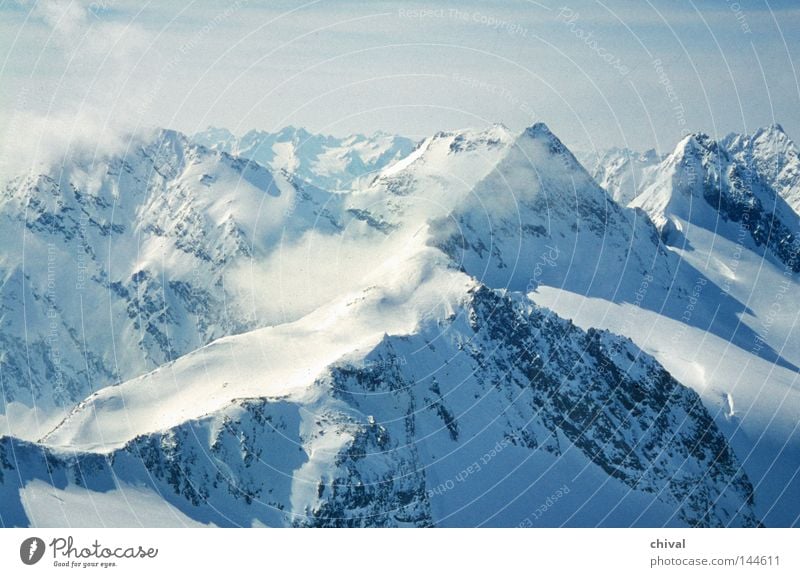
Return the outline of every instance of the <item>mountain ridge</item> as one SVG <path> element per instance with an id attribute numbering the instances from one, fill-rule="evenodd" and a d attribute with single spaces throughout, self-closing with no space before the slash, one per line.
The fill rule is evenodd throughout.
<path id="1" fill-rule="evenodd" d="M 748 297 L 737 278 L 716 311 L 693 306 L 702 295 L 725 290 L 726 279 L 699 261 L 699 252 L 725 257 L 697 234 L 717 230 L 681 225 L 684 237 L 666 232 L 652 203 L 633 208 L 618 205 L 545 124 L 537 124 L 518 134 L 503 126 L 437 133 L 348 191 L 326 192 L 283 168 L 271 171 L 254 161 L 207 148 L 168 130 L 120 160 L 5 187 L 0 215 L 37 240 L 46 265 L 49 245 L 82 276 L 87 300 L 103 294 L 127 318 L 110 340 L 141 335 L 127 353 L 163 352 L 147 370 L 131 363 L 127 375 L 92 383 L 24 440 L 4 435 L 0 444 L 0 492 L 4 492 L 3 524 L 51 523 L 60 518 L 36 505 L 50 494 L 77 505 L 99 491 L 115 500 L 138 485 L 141 498 L 189 522 L 224 525 L 346 526 L 515 525 L 525 522 L 527 510 L 552 493 L 551 482 L 569 483 L 574 497 L 542 523 L 549 526 L 747 526 L 792 524 L 790 507 L 775 513 L 775 504 L 798 493 L 790 482 L 778 496 L 775 490 L 796 464 L 796 439 L 788 432 L 788 455 L 752 440 L 753 427 L 763 426 L 764 444 L 780 438 L 797 396 L 782 388 L 800 358 L 794 347 L 780 346 L 792 328 L 774 320 L 771 333 L 756 332 L 755 320 L 769 307 Z M 612 325 L 623 317 L 600 314 L 605 306 L 680 326 L 686 342 L 726 340 L 726 354 L 773 366 L 787 405 L 768 423 L 747 408 L 754 391 L 729 391 L 723 414 L 715 376 L 705 384 L 674 361 L 682 349 L 667 338 L 649 338 L 638 322 Z M 58 291 L 47 297 L 48 269 L 24 270 L 3 258 L 3 320 L 20 300 L 38 302 L 44 320 L 54 302 L 62 320 L 81 318 Z M 733 155 L 699 136 L 681 143 L 685 152 L 662 161 L 670 169 L 693 157 L 713 180 L 715 162 L 735 165 Z M 783 457 L 783 467 L 767 467 L 752 456 Z M 746 245 L 743 267 L 758 257 L 760 244 Z M 73 363 L 104 345 L 76 346 Z M 658 194 L 684 194 L 668 188 L 675 180 L 670 172 Z M 687 363 L 707 375 L 711 360 Z M 241 325 L 217 322 L 214 315 L 232 315 Z M 667 364 L 691 384 L 687 388 L 663 367 Z M 38 368 L 42 387 L 53 368 Z M 15 377 L 6 356 L 2 378 Z M 52 357 L 42 324 L 42 352 Z M 770 260 L 767 273 L 779 275 L 778 261 Z M 489 454 L 491 462 L 463 473 Z M 6 408 L 7 430 L 17 415 Z M 83 334 L 58 325 L 57 334 Z M 28 296 L 22 286 L 45 287 Z M 85 225 L 71 213 L 87 214 Z M 77 371 L 64 360 L 60 370 Z"/>

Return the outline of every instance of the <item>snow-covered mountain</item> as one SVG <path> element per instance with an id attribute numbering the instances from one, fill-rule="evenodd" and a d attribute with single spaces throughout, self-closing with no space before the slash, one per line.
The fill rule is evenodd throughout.
<path id="1" fill-rule="evenodd" d="M 253 259 L 264 259 L 303 230 L 336 230 L 339 225 L 326 210 L 337 198 L 282 173 L 272 173 L 259 165 L 195 145 L 176 132 L 163 131 L 143 141 L 132 141 L 126 155 L 88 162 L 67 162 L 48 174 L 24 175 L 5 184 L 0 202 L 0 216 L 3 253 L 0 259 L 0 340 L 3 357 L 3 386 L 2 411 L 13 434 L 36 439 L 66 410 L 97 389 L 132 378 L 225 335 L 241 332 L 262 324 L 250 304 L 252 294 L 230 279 Z M 293 227 L 287 227 L 285 215 L 291 211 Z"/>
<path id="2" fill-rule="evenodd" d="M 347 192 L 329 193 L 305 181 L 324 182 L 215 151 L 168 131 L 133 146 L 131 154 L 47 177 L 58 187 L 43 195 L 23 179 L 9 184 L 0 213 L 19 229 L 2 261 L 3 278 L 21 277 L 3 290 L 3 318 L 17 321 L 0 335 L 24 335 L 27 310 L 53 277 L 47 259 L 22 260 L 36 241 L 44 256 L 52 243 L 71 259 L 81 242 L 95 250 L 84 290 L 97 318 L 84 321 L 81 305 L 60 305 L 58 334 L 77 334 L 74 354 L 58 365 L 77 378 L 75 402 L 30 405 L 38 398 L 56 398 L 44 366 L 32 396 L 5 406 L 5 437 L 0 440 L 0 483 L 3 525 L 181 524 L 327 526 L 561 526 L 719 526 L 792 525 L 798 522 L 800 439 L 797 428 L 800 397 L 795 386 L 800 358 L 793 320 L 769 317 L 779 281 L 789 283 L 779 298 L 784 307 L 799 305 L 793 269 L 784 267 L 779 244 L 755 234 L 740 246 L 736 275 L 724 263 L 740 238 L 709 227 L 708 211 L 733 227 L 736 203 L 767 207 L 767 184 L 754 192 L 737 184 L 734 154 L 695 135 L 655 167 L 652 184 L 628 208 L 616 203 L 544 124 L 515 133 L 502 126 L 436 134 Z M 110 362 L 107 380 L 82 376 L 79 360 L 90 353 Z M 784 202 L 777 220 L 757 220 L 781 232 L 794 211 Z M 72 222 L 87 211 L 96 239 Z M 5 371 L 1 375 L 22 391 L 32 381 Z M 687 170 L 701 175 L 706 187 L 684 187 Z M 45 324 L 38 332 L 44 354 L 54 351 Z M 238 144 L 219 133 L 212 136 L 236 153 Z M 13 362 L 23 372 L 26 360 L 21 347 Z M 704 202 L 703 214 L 681 212 Z M 90 505 L 96 502 L 114 512 L 107 516 Z M 24 414 L 38 426 L 19 425 Z"/>
<path id="3" fill-rule="evenodd" d="M 644 283 L 637 294 L 657 292 L 658 307 L 627 302 L 594 299 L 545 286 L 540 288 L 534 300 L 585 327 L 599 327 L 624 334 L 658 359 L 677 378 L 697 391 L 729 439 L 763 499 L 760 514 L 767 524 L 790 525 L 798 523 L 798 509 L 783 498 L 800 490 L 797 472 L 800 468 L 798 450 L 800 406 L 797 384 L 800 355 L 796 311 L 800 309 L 800 295 L 797 290 L 798 216 L 784 199 L 791 198 L 791 187 L 775 185 L 792 179 L 775 179 L 772 168 L 792 166 L 792 143 L 777 126 L 758 131 L 754 136 L 730 136 L 719 143 L 702 134 L 687 135 L 662 162 L 631 206 L 645 211 L 659 229 L 671 254 L 679 258 L 679 271 L 666 294 L 650 283 Z M 675 292 L 688 291 L 690 301 L 680 304 L 674 301 Z M 759 142 L 757 147 L 741 144 Z M 744 154 L 741 149 L 759 152 Z"/>
<path id="4" fill-rule="evenodd" d="M 742 149 L 736 155 L 703 133 L 685 137 L 672 154 L 659 166 L 657 176 L 630 205 L 642 208 L 649 214 L 669 244 L 679 245 L 685 225 L 699 227 L 731 240 L 741 240 L 754 250 L 762 250 L 765 256 L 775 259 L 795 273 L 800 271 L 800 240 L 797 233 L 798 214 L 787 203 L 782 192 L 791 195 L 783 189 L 777 191 L 774 186 L 782 181 L 765 168 L 770 161 L 760 157 L 755 158 Z M 730 142 L 738 149 L 744 146 L 735 138 Z"/>
<path id="5" fill-rule="evenodd" d="M 414 141 L 400 136 L 378 133 L 371 136 L 356 135 L 340 138 L 328 135 L 312 134 L 301 128 L 289 126 L 275 133 L 252 130 L 238 137 L 226 129 L 211 127 L 192 136 L 193 141 L 209 148 L 252 160 L 275 171 L 284 170 L 305 181 L 321 188 L 334 191 L 358 187 L 360 182 L 370 179 L 372 174 L 386 166 L 408 155 L 415 147 Z"/>

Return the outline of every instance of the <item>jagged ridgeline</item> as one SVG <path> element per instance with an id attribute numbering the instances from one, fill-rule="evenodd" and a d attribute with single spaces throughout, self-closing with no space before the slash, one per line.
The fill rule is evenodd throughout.
<path id="1" fill-rule="evenodd" d="M 310 385 L 302 401 L 291 399 L 241 399 L 213 414 L 134 439 L 106 454 L 60 452 L 5 438 L 1 446 L 4 478 L 4 519 L 7 524 L 36 523 L 26 513 L 15 483 L 22 477 L 28 484 L 51 483 L 58 491 L 118 491 L 121 499 L 126 487 L 149 486 L 186 517 L 222 525 L 367 526 L 516 525 L 535 510 L 540 498 L 563 481 L 570 485 L 569 497 L 545 525 L 632 525 L 755 526 L 759 522 L 752 508 L 753 488 L 697 394 L 677 383 L 656 361 L 640 352 L 630 341 L 601 331 L 584 331 L 527 301 L 481 287 L 474 289 L 447 325 L 428 321 L 413 335 L 385 337 L 360 361 L 336 363 Z"/>

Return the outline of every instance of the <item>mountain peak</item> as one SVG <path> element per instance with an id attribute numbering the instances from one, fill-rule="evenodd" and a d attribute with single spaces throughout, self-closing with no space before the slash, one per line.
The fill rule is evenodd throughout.
<path id="1" fill-rule="evenodd" d="M 671 155 L 675 159 L 679 160 L 689 156 L 700 154 L 715 153 L 719 148 L 717 142 L 704 132 L 697 132 L 686 135 L 678 144 Z"/>
<path id="2" fill-rule="evenodd" d="M 559 138 L 554 134 L 544 122 L 538 122 L 524 130 L 523 137 L 546 142 L 549 146 L 551 153 L 557 154 L 561 154 L 565 153 L 574 159 L 572 154 Z"/>
<path id="3" fill-rule="evenodd" d="M 731 133 L 721 141 L 722 145 L 729 150 L 733 151 L 748 148 L 755 146 L 770 145 L 784 146 L 793 143 L 780 123 L 774 123 L 769 125 L 760 127 L 752 133 Z"/>
<path id="4" fill-rule="evenodd" d="M 568 172 L 577 171 L 581 173 L 585 173 L 585 178 L 591 180 L 591 176 L 570 150 L 549 128 L 544 122 L 538 122 L 525 130 L 517 143 L 522 145 L 524 140 L 537 142 L 545 145 L 551 155 L 559 158 L 562 164 L 562 168 L 566 168 Z"/>
<path id="5" fill-rule="evenodd" d="M 788 136 L 781 125 L 777 123 L 772 124 L 758 129 L 753 133 L 751 139 L 753 142 L 782 144 L 789 140 Z"/>
<path id="6" fill-rule="evenodd" d="M 553 134 L 547 125 L 543 122 L 536 122 L 531 126 L 526 129 L 526 133 L 533 137 L 544 135 L 548 135 L 552 136 Z"/>
<path id="7" fill-rule="evenodd" d="M 777 135 L 786 135 L 786 134 L 781 124 L 777 123 L 773 123 L 767 126 L 759 128 L 754 135 L 756 136 L 764 134 Z"/>

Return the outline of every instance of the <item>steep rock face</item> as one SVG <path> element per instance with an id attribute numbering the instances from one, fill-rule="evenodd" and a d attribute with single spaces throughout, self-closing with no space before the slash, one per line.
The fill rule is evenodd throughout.
<path id="1" fill-rule="evenodd" d="M 726 143 L 734 152 L 703 134 L 694 134 L 686 137 L 659 167 L 657 178 L 631 203 L 646 211 L 661 230 L 666 241 L 676 245 L 681 245 L 681 221 L 715 232 L 736 241 L 741 231 L 750 248 L 771 256 L 795 273 L 800 271 L 798 255 L 800 244 L 796 231 L 797 215 L 784 198 L 785 189 L 777 190 L 773 187 L 779 179 L 791 180 L 792 168 L 785 173 L 773 165 L 779 160 L 774 156 L 756 159 L 751 154 L 763 141 L 761 137 L 732 139 Z"/>
<path id="2" fill-rule="evenodd" d="M 406 156 L 413 150 L 415 143 L 411 140 L 400 136 L 378 133 L 371 136 L 353 135 L 343 138 L 309 133 L 303 129 L 289 126 L 275 133 L 252 130 L 240 137 L 233 135 L 230 131 L 213 127 L 192 136 L 192 140 L 211 149 L 221 151 L 252 160 L 275 171 L 287 171 L 303 181 L 327 190 L 344 190 L 355 188 L 361 180 L 370 179 L 372 174 Z"/>
<path id="3" fill-rule="evenodd" d="M 661 366 L 626 340 L 604 332 L 586 332 L 523 299 L 480 287 L 469 292 L 463 306 L 449 321 L 427 322 L 414 335 L 388 336 L 364 356 L 345 357 L 298 398 L 237 400 L 221 411 L 166 431 L 142 436 L 106 456 L 53 452 L 7 438 L 0 444 L 4 457 L 13 449 L 16 465 L 5 461 L 5 496 L 15 502 L 13 524 L 25 524 L 24 508 L 12 491 L 21 476 L 23 483 L 52 474 L 62 488 L 73 483 L 95 491 L 115 482 L 150 485 L 191 519 L 223 525 L 368 526 L 422 526 L 448 524 L 460 505 L 472 503 L 457 519 L 458 524 L 516 525 L 540 502 L 546 489 L 531 483 L 542 459 L 559 465 L 572 477 L 572 492 L 596 490 L 596 475 L 603 474 L 608 491 L 639 506 L 619 512 L 613 522 L 623 525 L 753 526 L 759 524 L 752 511 L 753 488 L 696 394 L 677 383 Z M 568 524 L 585 503 L 573 502 L 544 524 Z M 495 516 L 514 502 L 515 506 L 507 516 Z M 651 512 L 642 517 L 641 505 Z"/>

